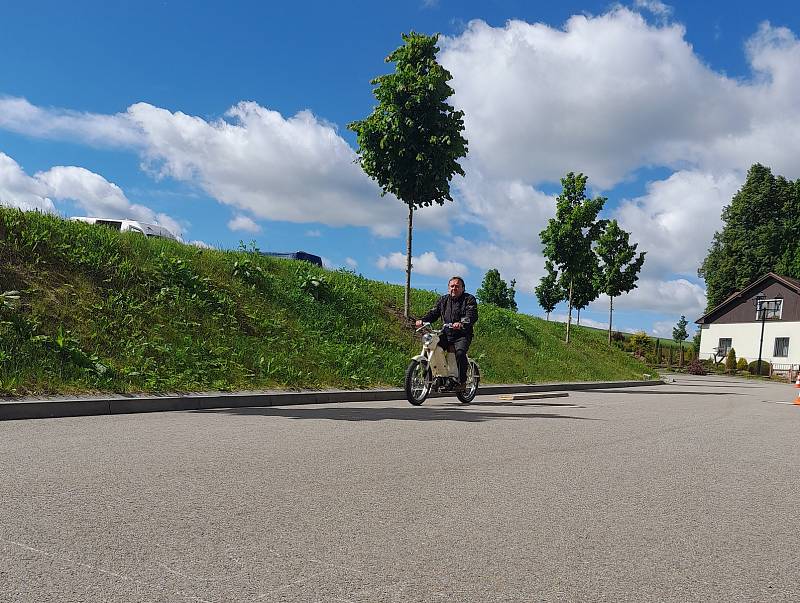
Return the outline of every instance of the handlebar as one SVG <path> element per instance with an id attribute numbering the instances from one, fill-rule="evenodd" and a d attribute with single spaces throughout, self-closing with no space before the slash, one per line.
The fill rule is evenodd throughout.
<path id="1" fill-rule="evenodd" d="M 432 323 L 428 322 L 423 322 L 423 324 L 418 328 L 414 331 L 417 332 L 421 331 L 424 329 L 429 329 L 432 331 L 436 330 L 431 327 Z M 442 331 L 453 328 L 453 323 L 444 323 L 439 331 Z"/>

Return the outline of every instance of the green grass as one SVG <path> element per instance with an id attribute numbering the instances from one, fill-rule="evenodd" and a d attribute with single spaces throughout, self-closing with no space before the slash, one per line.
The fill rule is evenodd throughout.
<path id="1" fill-rule="evenodd" d="M 246 251 L 205 250 L 167 240 L 151 239 L 50 216 L 0 208 L 0 291 L 20 291 L 20 300 L 0 300 L 0 394 L 100 392 L 187 391 L 277 388 L 371 387 L 400 385 L 409 358 L 421 346 L 402 316 L 402 287 L 369 280 L 348 271 L 328 271 L 306 263 L 265 257 Z M 480 362 L 485 382 L 541 382 L 640 378 L 647 369 L 625 353 L 606 345 L 603 334 L 577 326 L 570 347 L 563 344 L 563 325 L 483 305 L 470 354 Z M 436 301 L 433 291 L 412 291 L 413 315 L 420 315 Z"/>

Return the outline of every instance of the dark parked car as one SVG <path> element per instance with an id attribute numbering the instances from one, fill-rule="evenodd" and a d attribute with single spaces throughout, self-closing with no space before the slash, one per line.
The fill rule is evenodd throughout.
<path id="1" fill-rule="evenodd" d="M 277 257 L 286 259 L 303 260 L 322 267 L 323 265 L 321 257 L 316 255 L 301 251 L 290 253 L 268 252 L 263 252 L 262 250 L 261 254 L 266 256 Z"/>

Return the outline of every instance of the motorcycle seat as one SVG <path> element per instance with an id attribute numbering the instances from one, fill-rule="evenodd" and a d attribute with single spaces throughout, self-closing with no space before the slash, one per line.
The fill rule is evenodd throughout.
<path id="1" fill-rule="evenodd" d="M 455 353 L 455 348 L 453 344 L 449 344 L 447 350 L 447 351 L 451 353 Z"/>

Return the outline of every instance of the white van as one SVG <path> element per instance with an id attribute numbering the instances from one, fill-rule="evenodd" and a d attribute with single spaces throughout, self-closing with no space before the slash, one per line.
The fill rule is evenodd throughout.
<path id="1" fill-rule="evenodd" d="M 158 237 L 176 240 L 181 240 L 165 227 L 158 225 L 127 219 L 114 219 L 91 217 L 71 217 L 70 220 L 83 222 L 85 223 L 102 225 L 122 232 L 134 232 L 142 234 L 148 237 Z"/>

